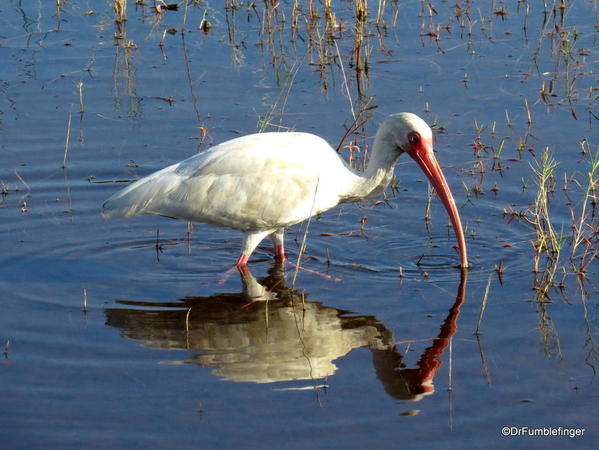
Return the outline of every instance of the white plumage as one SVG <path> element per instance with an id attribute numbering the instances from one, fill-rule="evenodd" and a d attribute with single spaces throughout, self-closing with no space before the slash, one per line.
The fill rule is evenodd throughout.
<path id="1" fill-rule="evenodd" d="M 259 133 L 233 139 L 147 176 L 118 192 L 105 202 L 103 216 L 107 218 L 124 217 L 145 214 L 155 214 L 241 230 L 245 233 L 242 252 L 237 262 L 238 267 L 244 267 L 256 246 L 269 234 L 274 241 L 276 255 L 284 260 L 283 234 L 285 228 L 331 208 L 342 202 L 365 200 L 379 195 L 390 182 L 397 159 L 404 150 L 410 154 L 414 143 L 409 142 L 410 133 L 419 134 L 421 143 L 430 142 L 430 152 L 432 156 L 432 134 L 429 127 L 419 117 L 409 113 L 392 115 L 382 124 L 377 133 L 369 163 L 365 172 L 361 173 L 348 166 L 324 140 L 314 135 L 305 133 Z M 452 203 L 451 194 L 443 177 L 439 191 L 447 190 Z M 464 249 L 461 263 L 467 265 L 464 245 L 459 246 Z M 448 209 L 453 221 L 458 214 L 454 204 L 454 214 Z M 463 234 L 460 225 L 455 231 Z"/>

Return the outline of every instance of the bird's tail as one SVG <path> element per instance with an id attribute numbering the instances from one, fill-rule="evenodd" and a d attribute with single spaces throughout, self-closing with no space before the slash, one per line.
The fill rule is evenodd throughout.
<path id="1" fill-rule="evenodd" d="M 180 178 L 177 174 L 173 173 L 173 165 L 164 169 L 147 176 L 137 181 L 111 196 L 103 205 L 102 216 L 105 218 L 118 218 L 155 213 L 153 210 L 157 203 L 161 202 L 172 188 L 179 183 Z"/>

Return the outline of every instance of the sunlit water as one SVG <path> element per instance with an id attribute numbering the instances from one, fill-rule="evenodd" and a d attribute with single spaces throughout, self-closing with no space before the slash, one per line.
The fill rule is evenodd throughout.
<path id="1" fill-rule="evenodd" d="M 536 193 L 531 166 L 547 145 L 559 162 L 551 218 L 565 235 L 571 232 L 570 208 L 579 215 L 589 159 L 581 154 L 581 140 L 597 152 L 596 124 L 596 2 L 568 1 L 564 24 L 550 14 L 544 29 L 542 9 L 533 2 L 496 14 L 485 1 L 468 7 L 464 29 L 459 28 L 458 9 L 442 2 L 430 20 L 426 2 L 402 2 L 399 14 L 388 4 L 385 31 L 368 28 L 369 70 L 359 86 L 350 59 L 355 19 L 350 3 L 338 6 L 340 65 L 334 44 L 326 46 L 330 63 L 319 73 L 318 54 L 306 52 L 310 28 L 301 21 L 297 35 L 290 31 L 291 6 L 283 3 L 272 17 L 273 43 L 269 44 L 263 4 L 226 11 L 219 3 L 164 12 L 160 22 L 150 7 L 129 6 L 127 26 L 117 30 L 110 2 L 70 1 L 58 15 L 53 1 L 0 4 L 0 180 L 6 191 L 0 199 L 0 344 L 4 353 L 0 366 L 0 435 L 6 448 L 94 448 L 142 446 L 156 448 L 323 448 L 572 445 L 589 446 L 597 436 L 596 401 L 597 263 L 591 259 L 584 281 L 567 270 L 567 245 L 549 303 L 539 301 L 533 275 L 532 227 L 503 215 L 505 207 L 520 211 L 533 203 Z M 286 235 L 290 262 L 283 268 L 274 265 L 268 244 L 259 247 L 250 264 L 252 275 L 242 279 L 232 268 L 240 247 L 241 233 L 197 224 L 189 234 L 186 223 L 155 217 L 106 222 L 99 215 L 102 202 L 124 184 L 211 145 L 259 129 L 259 119 L 271 113 L 270 124 L 320 134 L 335 146 L 361 106 L 357 87 L 378 106 L 357 143 L 368 145 L 379 121 L 389 113 L 410 110 L 437 124 L 436 149 L 465 222 L 472 269 L 462 278 L 443 206 L 433 198 L 430 223 L 424 220 L 428 186 L 414 163 L 402 158 L 397 171 L 398 190 L 386 192 L 387 202 L 343 206 L 309 222 L 307 248 L 294 284 L 295 264 L 307 224 L 295 226 Z M 503 426 L 585 428 L 583 437 L 501 436 Z M 505 140 L 499 159 L 505 170 L 493 171 L 493 149 L 475 155 L 476 126 L 484 126 L 479 141 L 496 149 Z M 557 22 L 573 44 L 572 56 L 562 57 L 551 31 Z M 554 77 L 553 107 L 537 101 L 543 81 L 547 90 Z M 214 27 L 206 34 L 196 30 L 205 10 Z M 564 173 L 578 179 L 563 193 Z M 534 121 L 527 133 L 526 97 Z M 78 82 L 82 83 L 84 113 L 80 113 Z M 183 41 L 180 33 L 185 15 L 188 30 Z M 575 81 L 570 107 L 567 84 Z M 439 30 L 438 43 L 429 33 Z"/>

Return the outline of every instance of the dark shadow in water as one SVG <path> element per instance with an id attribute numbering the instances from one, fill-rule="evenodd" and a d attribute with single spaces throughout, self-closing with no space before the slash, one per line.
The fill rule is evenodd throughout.
<path id="1" fill-rule="evenodd" d="M 455 303 L 441 326 L 439 335 L 420 357 L 416 368 L 406 368 L 401 355 L 392 340 L 392 332 L 374 316 L 362 315 L 326 306 L 321 303 L 307 300 L 307 294 L 286 287 L 283 269 L 276 265 L 269 271 L 269 276 L 259 282 L 249 273 L 242 276 L 244 292 L 203 297 L 187 297 L 175 302 L 152 302 L 117 300 L 118 304 L 132 308 L 106 308 L 107 324 L 120 329 L 123 336 L 129 339 L 143 341 L 145 345 L 152 348 L 198 352 L 184 361 L 170 361 L 171 364 L 194 364 L 216 368 L 213 373 L 230 381 L 264 383 L 297 380 L 320 380 L 334 374 L 337 370 L 334 361 L 356 348 L 367 347 L 372 351 L 376 374 L 388 394 L 397 399 L 418 400 L 434 391 L 433 378 L 442 363 L 440 357 L 457 329 L 457 320 L 465 297 L 466 275 L 462 276 Z"/>

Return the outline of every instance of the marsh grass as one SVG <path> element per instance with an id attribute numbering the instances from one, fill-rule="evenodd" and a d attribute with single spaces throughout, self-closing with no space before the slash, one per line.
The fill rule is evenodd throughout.
<path id="1" fill-rule="evenodd" d="M 489 274 L 483 298 L 481 303 L 481 307 L 479 312 L 479 316 L 476 328 L 474 334 L 477 336 L 481 335 L 480 334 L 481 326 L 483 317 L 486 307 L 489 293 L 492 279 L 492 275 L 490 274 Z"/>
<path id="2" fill-rule="evenodd" d="M 585 184 L 580 186 L 583 188 L 583 197 L 579 214 L 577 218 L 572 207 L 570 209 L 572 220 L 572 234 L 570 259 L 574 271 L 581 275 L 585 273 L 587 268 L 593 260 L 597 258 L 599 244 L 599 220 L 597 214 L 597 189 L 599 186 L 599 149 L 594 152 L 588 151 L 588 166 L 587 179 Z M 582 251 L 578 250 L 582 247 Z"/>
<path id="3" fill-rule="evenodd" d="M 202 132 L 199 150 L 208 134 L 205 125 L 210 113 L 203 104 L 204 87 L 197 82 L 205 69 L 194 52 L 204 39 L 220 39 L 230 48 L 232 71 L 253 68 L 249 60 L 254 44 L 262 58 L 263 80 L 272 81 L 270 92 L 274 92 L 263 104 L 256 104 L 257 130 L 287 130 L 296 124 L 288 111 L 294 112 L 293 97 L 299 89 L 314 89 L 313 97 L 343 95 L 337 123 L 344 125 L 338 151 L 349 152 L 348 158 L 356 168 L 365 162 L 378 100 L 390 107 L 393 99 L 374 98 L 370 88 L 381 81 L 377 58 L 403 61 L 389 65 L 388 75 L 397 76 L 413 55 L 404 53 L 406 38 L 393 42 L 394 24 L 405 2 L 371 0 L 370 4 L 309 0 L 282 2 L 227 2 L 226 26 L 218 11 L 208 10 L 207 2 L 197 8 L 188 1 L 178 14 L 163 11 L 159 14 L 152 11 L 150 5 L 139 10 L 150 10 L 147 18 L 130 4 L 130 21 L 128 23 L 124 0 L 110 23 L 115 30 L 114 88 L 115 110 L 128 109 L 129 118 L 143 118 L 140 111 L 141 96 L 137 96 L 135 62 L 142 75 L 145 75 L 139 58 L 135 58 L 135 44 L 127 39 L 127 27 L 149 24 L 157 30 L 138 41 L 146 53 L 161 50 L 164 64 L 179 64 L 186 71 L 188 99 L 177 97 L 177 107 L 193 104 L 197 124 Z M 597 214 L 596 215 L 598 154 L 585 145 L 588 173 L 575 176 L 559 173 L 558 160 L 569 156 L 545 158 L 545 153 L 529 169 L 527 163 L 545 137 L 542 128 L 544 109 L 557 115 L 563 108 L 579 111 L 571 116 L 581 117 L 585 107 L 592 118 L 597 91 L 590 87 L 583 91 L 585 74 L 590 67 L 577 52 L 578 39 L 573 30 L 563 30 L 564 15 L 557 1 L 546 5 L 548 12 L 542 38 L 539 38 L 539 59 L 547 66 L 547 75 L 539 69 L 530 71 L 533 87 L 515 102 L 499 99 L 495 116 L 491 110 L 463 128 L 450 130 L 451 139 L 461 132 L 475 140 L 472 158 L 467 155 L 468 148 L 452 148 L 451 141 L 446 149 L 462 152 L 459 182 L 464 181 L 468 210 L 463 210 L 467 218 L 477 214 L 477 208 L 482 202 L 496 206 L 513 199 L 489 194 L 496 187 L 509 195 L 509 183 L 517 183 L 522 175 L 530 187 L 524 196 L 534 199 L 523 207 L 514 206 L 510 218 L 529 224 L 531 245 L 516 256 L 535 272 L 526 278 L 533 281 L 533 307 L 538 313 L 536 324 L 531 316 L 529 327 L 537 325 L 548 354 L 559 353 L 559 341 L 552 315 L 560 323 L 557 309 L 549 304 L 550 297 L 559 297 L 564 289 L 569 300 L 577 296 L 583 299 L 585 319 L 591 337 L 596 333 L 592 312 L 595 305 L 589 298 L 588 311 L 584 287 L 586 275 L 597 260 Z M 461 34 L 466 51 L 484 50 L 484 40 L 495 33 L 494 24 L 528 16 L 518 15 L 513 6 L 476 10 L 475 2 L 457 2 L 453 16 L 443 16 L 444 2 L 422 1 L 421 27 L 416 30 L 425 54 L 446 51 L 450 55 L 450 43 Z M 483 328 L 498 311 L 490 297 L 491 277 L 474 279 L 484 289 L 487 282 L 476 328 L 477 335 L 485 331 L 485 335 L 493 330 Z M 78 85 L 80 113 L 84 111 L 83 87 L 90 121 L 97 105 L 94 105 L 93 81 Z M 502 260 L 495 267 L 500 284 L 505 277 L 508 286 L 519 276 L 513 259 Z M 293 279 L 294 288 L 300 263 L 316 264 L 305 255 L 307 233 L 315 231 L 305 223 Z M 477 228 L 471 226 L 468 240 L 484 252 L 493 253 L 497 248 L 494 242 L 483 242 L 490 234 L 479 233 L 478 242 L 472 242 Z M 475 69 L 455 82 L 472 90 L 481 81 Z M 439 114 L 439 100 L 422 97 L 416 104 Z M 555 192 L 557 180 L 565 180 L 572 204 L 563 203 L 560 192 Z M 399 268 L 399 279 L 411 284 L 412 274 L 408 262 Z M 509 176 L 510 158 L 522 161 L 518 177 Z M 409 100 L 411 78 L 397 90 L 401 96 Z M 305 82 L 305 72 L 316 73 L 314 84 L 296 85 L 296 79 Z M 156 232 L 156 259 L 165 245 Z M 398 27 L 420 19 L 403 15 Z M 427 197 L 426 226 L 429 226 L 431 193 Z M 214 25 L 207 37 L 207 10 Z M 493 232 L 502 235 L 502 224 L 491 224 Z M 575 292 L 567 281 L 573 279 L 582 287 Z M 174 46 L 184 47 L 181 60 L 178 61 Z M 559 223 L 570 207 L 571 222 Z M 553 64 L 540 55 L 551 49 Z M 480 271 L 493 271 L 492 263 L 476 268 Z M 183 31 L 171 35 L 168 30 L 175 24 Z M 341 254 L 335 256 L 334 272 L 344 257 Z M 63 166 L 66 165 L 69 138 L 66 137 Z M 534 4 L 526 0 L 517 2 L 519 8 Z M 464 112 L 468 118 L 476 115 L 476 108 Z M 597 359 L 595 350 L 589 350 L 589 360 Z M 326 264 L 332 265 L 331 256 L 327 249 Z M 69 157 L 69 166 L 78 152 L 76 149 Z M 522 44 L 534 46 L 536 37 Z M 190 246 L 190 229 L 187 229 L 187 245 Z M 505 256 L 493 256 L 493 264 Z M 155 42 L 151 49 L 144 41 Z M 27 211 L 27 202 L 22 202 L 23 211 Z M 431 272 L 431 282 L 439 273 Z M 189 315 L 186 317 L 186 329 L 189 329 Z M 493 293 L 501 288 L 493 284 Z M 87 296 L 84 289 L 84 310 Z"/>
<path id="4" fill-rule="evenodd" d="M 532 226 L 535 238 L 530 241 L 533 249 L 533 288 L 537 302 L 542 303 L 550 302 L 550 290 L 556 288 L 562 291 L 565 287 L 563 279 L 569 273 L 577 275 L 580 279 L 586 279 L 589 266 L 596 260 L 599 252 L 598 220 L 596 212 L 597 206 L 597 192 L 599 168 L 599 151 L 594 152 L 588 151 L 588 170 L 584 183 L 579 182 L 575 176 L 564 174 L 562 178 L 555 172 L 559 165 L 547 146 L 540 157 L 530 164 L 536 189 L 534 203 L 518 212 L 510 208 L 504 211 L 504 215 L 520 220 Z M 570 236 L 564 229 L 566 225 L 563 221 L 559 229 L 551 212 L 561 206 L 561 202 L 556 199 L 552 208 L 552 200 L 557 194 L 556 187 L 558 177 L 565 179 L 562 190 L 566 196 L 571 194 L 572 186 L 577 188 L 578 213 L 575 212 L 574 199 L 567 197 L 567 207 L 570 213 Z M 549 334 L 554 333 L 553 326 L 546 310 L 540 309 L 540 329 Z M 569 264 L 563 260 L 565 247 L 569 246 Z M 564 273 L 562 280 L 558 282 L 557 278 L 559 273 Z"/>
<path id="5" fill-rule="evenodd" d="M 464 49 L 470 56 L 479 54 L 483 44 L 515 39 L 505 32 L 505 23 L 521 24 L 522 36 L 530 61 L 523 64 L 527 82 L 537 83 L 508 108 L 500 107 L 500 117 L 474 120 L 472 157 L 461 171 L 467 206 L 474 208 L 481 198 L 488 202 L 496 200 L 488 192 L 501 193 L 512 161 L 532 161 L 528 174 L 522 175 L 524 195 L 532 195 L 530 204 L 505 206 L 504 213 L 508 220 L 524 222 L 532 231 L 527 257 L 532 268 L 536 303 L 547 303 L 552 289 L 564 285 L 564 276 L 576 274 L 583 280 L 598 255 L 597 187 L 599 170 L 599 152 L 593 152 L 587 142 L 583 147 L 589 171 L 584 177 L 558 173 L 559 162 L 546 147 L 541 153 L 534 147 L 543 145 L 543 110 L 564 111 L 575 119 L 581 117 L 580 111 L 586 109 L 590 121 L 596 118 L 597 91 L 593 86 L 592 50 L 581 48 L 581 38 L 589 29 L 580 29 L 568 23 L 570 3 L 559 0 L 544 0 L 540 23 L 532 24 L 529 14 L 537 5 L 528 0 L 521 0 L 514 6 L 502 3 L 459 2 L 453 5 L 427 0 L 421 0 L 417 14 L 416 37 L 424 47 L 442 53 Z M 336 150 L 347 152 L 350 164 L 363 168 L 368 158 L 368 135 L 377 106 L 370 87 L 377 81 L 372 75 L 374 64 L 407 59 L 393 40 L 401 3 L 389 0 L 340 2 L 314 0 L 281 2 L 248 2 L 226 0 L 223 14 L 201 2 L 187 1 L 179 4 L 179 19 L 185 66 L 198 126 L 204 131 L 207 111 L 200 111 L 201 90 L 195 90 L 196 68 L 187 54 L 186 35 L 206 39 L 220 33 L 230 49 L 232 67 L 243 69 L 248 47 L 254 44 L 264 58 L 264 68 L 270 69 L 278 94 L 255 111 L 258 131 L 292 129 L 288 119 L 288 106 L 295 93 L 298 74 L 307 70 L 317 74 L 315 91 L 320 88 L 322 96 L 341 95 L 347 99 L 345 111 L 340 117 L 346 128 Z M 135 44 L 126 38 L 126 0 L 113 0 L 117 50 L 113 77 L 116 110 L 120 107 L 121 97 L 126 96 L 130 102 L 130 115 L 136 118 L 139 99 L 135 92 L 135 72 L 132 60 Z M 166 62 L 166 39 L 172 39 L 167 9 L 159 1 L 160 9 L 140 5 L 135 11 L 150 12 L 147 21 L 153 25 L 148 39 L 154 38 Z M 479 81 L 474 71 L 460 71 L 459 87 L 469 90 Z M 549 336 L 553 327 L 544 306 L 539 308 L 540 328 Z M 564 179 L 568 201 L 564 203 L 556 190 L 557 179 Z M 501 261 L 494 267 L 500 282 L 509 275 Z M 425 111 L 435 112 L 436 101 L 427 98 L 421 100 Z M 429 191 L 425 220 L 428 228 L 431 195 Z M 82 83 L 80 88 L 80 112 L 84 111 Z M 569 209 L 570 222 L 563 223 L 564 212 Z M 477 238 L 475 228 L 471 227 L 469 239 Z M 302 242 L 298 264 L 305 249 Z M 208 14 L 214 24 L 206 26 Z M 208 132 L 202 131 L 202 144 Z"/>
<path id="6" fill-rule="evenodd" d="M 550 197 L 555 190 L 555 170 L 558 164 L 547 147 L 543 152 L 540 159 L 531 164 L 537 191 L 536 197 L 528 219 L 533 226 L 536 239 L 530 242 L 534 250 L 533 263 L 533 271 L 535 276 L 533 289 L 538 293 L 538 300 L 543 301 L 548 298 L 548 291 L 554 285 L 555 275 L 559 266 L 559 262 L 564 240 L 563 233 L 556 231 L 551 218 L 549 205 Z M 541 260 L 542 255 L 546 256 L 545 264 L 541 267 Z"/>
<path id="7" fill-rule="evenodd" d="M 121 23 L 127 20 L 126 4 L 126 0 L 114 0 L 113 5 L 113 7 L 115 15 L 115 20 L 117 23 Z"/>
<path id="8" fill-rule="evenodd" d="M 468 204 L 474 206 L 477 199 L 485 193 L 486 179 L 496 171 L 502 176 L 506 170 L 510 170 L 509 161 L 523 161 L 532 155 L 531 176 L 523 179 L 523 192 L 534 186 L 534 201 L 516 211 L 511 205 L 504 209 L 504 215 L 510 220 L 519 220 L 531 226 L 534 238 L 530 240 L 532 251 L 531 257 L 535 298 L 536 302 L 549 302 L 551 289 L 556 288 L 565 289 L 564 279 L 569 273 L 585 278 L 590 266 L 597 259 L 598 251 L 597 189 L 599 168 L 599 157 L 592 151 L 586 138 L 581 141 L 582 163 L 589 167 L 584 176 L 574 173 L 559 172 L 559 162 L 547 146 L 537 158 L 535 144 L 540 138 L 533 135 L 534 119 L 531 105 L 524 97 L 521 118 L 516 124 L 506 109 L 505 115 L 508 134 L 501 136 L 502 131 L 494 121 L 489 127 L 474 121 L 473 154 L 476 158 L 471 169 L 463 172 L 467 176 L 475 179 L 469 182 L 462 180 Z M 519 129 L 524 134 L 517 137 L 517 159 L 504 155 L 508 151 L 506 143 L 513 139 Z M 503 181 L 497 178 L 490 190 L 497 194 Z M 563 180 L 562 193 L 557 191 L 558 178 Z M 544 330 L 549 330 L 548 321 L 542 320 Z M 498 276 L 504 271 L 502 266 L 497 269 Z M 492 163 L 490 172 L 484 168 L 489 166 L 489 159 Z M 569 209 L 571 221 L 564 216 Z"/>
<path id="9" fill-rule="evenodd" d="M 10 191 L 7 184 L 2 180 L 0 180 L 0 195 L 3 197 L 5 197 L 9 195 Z"/>
<path id="10" fill-rule="evenodd" d="M 559 253 L 561 246 L 561 242 L 551 220 L 549 209 L 549 199 L 555 190 L 556 181 L 554 172 L 558 164 L 551 154 L 550 150 L 547 146 L 543 152 L 540 161 L 536 160 L 531 166 L 533 172 L 535 184 L 538 188 L 531 220 L 537 234 L 537 242 L 533 245 L 538 252 L 547 253 Z"/>
<path id="11" fill-rule="evenodd" d="M 70 142 L 71 127 L 72 115 L 72 111 L 70 110 L 68 114 L 67 125 L 66 135 L 65 138 L 65 143 L 63 161 L 61 167 L 62 169 L 66 168 L 66 163 Z"/>
<path id="12" fill-rule="evenodd" d="M 588 293 L 583 281 L 581 278 L 577 278 L 583 312 L 583 316 L 585 325 L 585 330 L 587 338 L 586 341 L 587 354 L 584 362 L 593 370 L 593 376 L 596 376 L 597 370 L 595 366 L 599 361 L 597 346 L 595 342 L 594 335 L 595 327 L 589 314 L 588 300 Z"/>
<path id="13" fill-rule="evenodd" d="M 82 311 L 85 313 L 83 314 L 87 314 L 88 310 L 88 299 L 87 290 L 85 287 L 83 290 L 83 306 Z"/>
<path id="14" fill-rule="evenodd" d="M 581 210 L 578 218 L 574 218 L 574 213 L 572 209 L 572 250 L 570 256 L 572 260 L 576 259 L 578 247 L 582 244 L 586 244 L 586 249 L 593 246 L 593 242 L 595 242 L 595 248 L 598 237 L 599 221 L 597 217 L 597 189 L 599 186 L 599 149 L 594 152 L 589 151 L 587 180 L 584 186 L 580 185 L 583 189 L 583 196 Z M 597 248 L 593 253 L 597 254 Z"/>
<path id="15" fill-rule="evenodd" d="M 80 113 L 84 113 L 84 109 L 83 90 L 84 83 L 80 80 L 79 81 L 76 85 L 78 90 L 79 98 L 79 109 Z"/>

